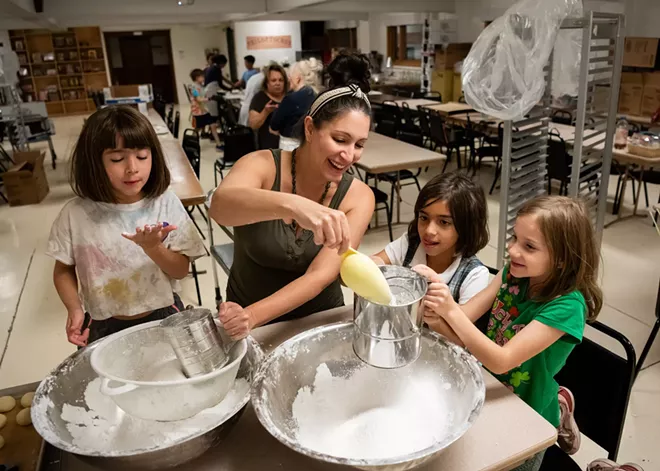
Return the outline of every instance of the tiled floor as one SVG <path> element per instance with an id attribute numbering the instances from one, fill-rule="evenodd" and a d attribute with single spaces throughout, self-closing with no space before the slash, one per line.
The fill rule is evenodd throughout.
<path id="1" fill-rule="evenodd" d="M 67 161 L 83 122 L 83 117 L 55 118 L 57 132 L 54 141 L 59 160 L 58 169 L 46 168 L 51 192 L 40 205 L 12 208 L 0 204 L 0 385 L 0 389 L 39 380 L 75 349 L 67 342 L 64 332 L 66 313 L 52 284 L 53 261 L 43 254 L 52 222 L 62 206 L 72 195 L 67 179 Z M 639 355 L 654 321 L 654 310 L 660 272 L 660 237 L 647 218 L 625 221 L 605 230 L 603 234 L 602 254 L 603 262 L 602 277 L 606 304 L 600 316 L 601 321 L 620 331 L 630 339 Z M 631 461 L 639 463 L 648 471 L 660 470 L 660 448 L 656 445 L 660 427 L 660 363 L 660 343 L 658 339 L 647 361 L 648 368 L 641 373 L 634 387 L 619 458 L 620 462 Z M 491 242 L 480 255 L 484 263 L 494 265 L 496 260 L 498 197 L 497 192 L 489 198 Z M 207 191 L 213 188 L 213 162 L 217 155 L 210 143 L 204 140 L 202 157 L 202 184 Z M 210 262 L 208 258 L 198 262 L 198 268 L 208 272 L 200 276 L 203 304 L 208 307 L 214 306 L 213 278 L 210 272 Z M 368 253 L 379 251 L 388 241 L 387 229 L 382 227 L 371 231 L 365 236 L 361 250 Z M 406 187 L 403 192 L 402 221 L 410 221 L 416 194 L 414 187 Z M 583 468 L 589 460 L 603 455 L 595 445 L 586 443 L 576 458 Z M 183 281 L 183 303 L 196 303 L 194 281 L 189 278 Z M 486 166 L 480 171 L 479 178 L 485 189 L 490 188 L 493 168 Z M 215 227 L 216 242 L 228 241 L 225 235 Z M 659 188 L 651 186 L 651 201 L 657 201 Z M 405 225 L 395 226 L 395 238 L 405 232 Z M 222 291 L 226 283 L 226 275 L 218 269 Z M 608 343 L 592 331 L 587 331 L 587 336 Z M 421 176 L 422 184 L 435 173 L 431 171 Z M 607 394 L 607 379 L 603 378 L 602 394 Z M 630 193 L 625 210 L 630 211 Z M 615 180 L 610 186 L 610 195 L 614 190 Z M 187 109 L 180 114 L 187 117 Z"/>

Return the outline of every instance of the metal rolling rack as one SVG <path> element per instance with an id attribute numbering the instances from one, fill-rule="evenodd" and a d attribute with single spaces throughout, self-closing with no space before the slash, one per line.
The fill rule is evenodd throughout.
<path id="1" fill-rule="evenodd" d="M 581 18 L 568 18 L 562 24 L 561 29 L 581 29 L 583 33 L 580 76 L 577 106 L 572 110 L 576 119 L 572 154 L 573 158 L 568 195 L 583 199 L 590 209 L 599 244 L 602 238 L 616 117 L 624 42 L 624 19 L 622 15 L 590 12 Z M 540 103 L 524 119 L 503 122 L 502 166 L 499 227 L 498 242 L 498 269 L 503 266 L 506 254 L 506 246 L 513 233 L 513 225 L 518 210 L 528 201 L 546 192 L 548 134 L 551 116 L 551 103 L 552 55 L 545 70 L 546 92 Z"/>

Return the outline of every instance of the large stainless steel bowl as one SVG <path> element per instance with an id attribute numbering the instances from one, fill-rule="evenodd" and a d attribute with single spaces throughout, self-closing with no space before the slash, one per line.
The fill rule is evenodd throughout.
<path id="1" fill-rule="evenodd" d="M 402 471 L 414 468 L 430 460 L 463 435 L 476 420 L 484 403 L 485 389 L 482 373 L 477 361 L 467 352 L 434 332 L 423 329 L 421 355 L 414 363 L 402 368 L 386 370 L 372 367 L 359 360 L 353 350 L 354 323 L 338 323 L 309 330 L 292 338 L 275 349 L 260 366 L 252 386 L 252 404 L 261 423 L 278 440 L 295 451 L 319 460 L 370 470 Z M 311 449 L 302 445 L 297 437 L 298 424 L 293 412 L 293 405 L 301 387 L 313 387 L 318 367 L 323 364 L 329 368 L 333 378 L 353 378 L 365 376 L 355 374 L 365 368 L 373 370 L 369 372 L 371 381 L 329 399 L 352 414 L 358 403 L 367 403 L 362 399 L 381 394 L 384 388 L 393 391 L 392 398 L 408 392 L 407 385 L 419 378 L 425 381 L 424 397 L 436 397 L 448 405 L 449 424 L 431 446 L 400 455 L 383 458 L 349 458 L 328 454 L 325 450 Z M 412 407 L 429 408 L 429 401 L 419 401 Z M 406 433 L 401 430 L 393 430 L 392 433 Z"/>
<path id="2" fill-rule="evenodd" d="M 219 419 L 216 424 L 191 431 L 189 435 L 180 437 L 166 446 L 128 450 L 110 453 L 81 449 L 74 445 L 72 437 L 61 417 L 62 407 L 66 404 L 77 406 L 85 406 L 84 396 L 87 385 L 98 377 L 90 365 L 90 358 L 102 339 L 73 354 L 61 364 L 40 384 L 33 401 L 32 414 L 35 429 L 44 439 L 56 447 L 73 454 L 96 467 L 109 470 L 159 470 L 181 465 L 196 458 L 221 442 L 237 421 L 250 398 L 249 392 L 235 402 L 224 417 Z M 248 336 L 248 350 L 242 361 L 236 378 L 251 381 L 264 354 L 255 340 Z"/>

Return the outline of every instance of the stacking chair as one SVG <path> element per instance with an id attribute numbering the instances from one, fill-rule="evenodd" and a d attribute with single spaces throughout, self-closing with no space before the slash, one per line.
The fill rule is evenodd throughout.
<path id="1" fill-rule="evenodd" d="M 607 451 L 609 460 L 616 461 L 623 431 L 625 419 L 635 374 L 635 351 L 629 340 L 619 332 L 597 321 L 588 325 L 614 340 L 623 347 L 626 357 L 621 357 L 592 340 L 584 338 L 581 344 L 575 346 L 565 365 L 555 378 L 560 385 L 566 387 L 573 393 L 576 403 L 574 417 L 582 434 L 586 436 Z M 581 467 L 556 445 L 547 449 L 540 471 L 580 471 Z M 603 381 L 607 382 L 607 392 L 603 393 Z"/>

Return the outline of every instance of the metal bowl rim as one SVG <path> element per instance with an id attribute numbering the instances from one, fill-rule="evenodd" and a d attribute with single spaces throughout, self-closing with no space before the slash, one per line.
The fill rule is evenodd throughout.
<path id="1" fill-rule="evenodd" d="M 251 390 L 251 402 L 259 421 L 268 432 L 279 441 L 298 453 L 323 461 L 337 464 L 353 466 L 384 466 L 402 464 L 431 456 L 448 447 L 467 432 L 478 416 L 485 401 L 485 385 L 478 361 L 467 351 L 451 342 L 445 337 L 428 329 L 424 329 L 422 335 L 435 341 L 444 343 L 452 350 L 465 359 L 469 366 L 477 387 L 474 407 L 470 412 L 464 426 L 444 440 L 424 449 L 410 454 L 381 459 L 365 459 L 345 458 L 329 455 L 305 448 L 296 442 L 290 440 L 274 425 L 273 421 L 268 419 L 268 412 L 263 402 L 261 393 L 262 385 L 266 377 L 266 372 L 276 359 L 276 353 L 298 342 L 304 338 L 310 338 L 326 332 L 354 326 L 352 322 L 337 322 L 307 330 L 287 340 L 274 349 L 261 363 L 253 380 Z"/>
<path id="2" fill-rule="evenodd" d="M 224 420 L 210 427 L 205 428 L 201 428 L 193 434 L 173 441 L 165 448 L 150 448 L 138 449 L 110 454 L 98 452 L 94 452 L 76 447 L 72 447 L 66 442 L 60 439 L 59 434 L 44 431 L 41 427 L 41 420 L 33 421 L 33 426 L 42 438 L 52 445 L 60 449 L 73 454 L 87 457 L 115 459 L 120 458 L 128 458 L 167 449 L 195 439 L 206 434 L 225 423 L 237 414 L 250 400 L 251 395 L 249 391 L 242 400 L 238 402 L 234 408 L 226 416 Z M 46 388 L 50 378 L 54 378 L 58 372 L 66 367 L 65 363 L 74 358 L 84 355 L 86 350 L 91 349 L 96 349 L 100 344 L 100 340 L 98 344 L 92 344 L 85 348 L 77 351 L 66 359 L 49 373 L 40 384 L 35 393 L 35 400 L 38 401 L 45 397 L 50 397 L 42 391 Z M 264 353 L 259 343 L 249 335 L 245 340 L 247 345 L 253 350 L 257 365 L 260 365 L 264 358 Z M 252 370 L 253 379 L 257 371 Z M 48 435 L 51 439 L 46 439 L 45 435 Z M 37 410 L 33 406 L 32 411 Z"/>
<path id="3" fill-rule="evenodd" d="M 248 347 L 245 339 L 238 341 L 232 349 L 238 346 L 240 350 L 236 358 L 231 362 L 219 369 L 206 374 L 180 380 L 160 381 L 155 382 L 151 381 L 135 381 L 113 375 L 100 372 L 97 364 L 98 358 L 104 349 L 108 347 L 113 341 L 118 339 L 140 331 L 152 328 L 160 328 L 160 320 L 147 323 L 132 327 L 116 333 L 101 340 L 90 356 L 90 364 L 92 368 L 99 377 L 126 384 L 133 384 L 142 388 L 189 385 L 196 384 L 214 379 L 221 374 L 235 366 L 237 362 L 240 363 L 247 353 Z"/>

